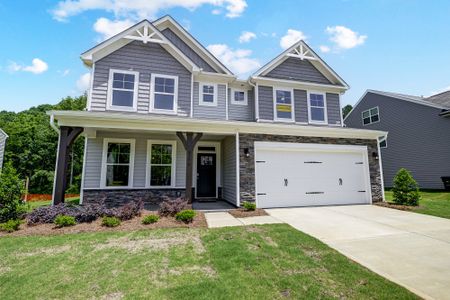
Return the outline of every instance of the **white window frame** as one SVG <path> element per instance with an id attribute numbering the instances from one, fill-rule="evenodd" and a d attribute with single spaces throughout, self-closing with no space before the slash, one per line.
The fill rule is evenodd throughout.
<path id="1" fill-rule="evenodd" d="M 172 114 L 176 114 L 178 106 L 177 107 L 178 101 L 178 76 L 167 75 L 161 74 L 156 74 L 152 73 L 151 75 L 150 90 L 150 104 L 149 111 L 152 112 L 159 113 Z M 174 99 L 173 110 L 159 109 L 154 107 L 155 101 L 155 93 L 162 94 L 171 95 L 173 94 L 168 93 L 155 92 L 155 78 L 157 77 L 161 78 L 174 79 Z"/>
<path id="2" fill-rule="evenodd" d="M 379 141 L 379 146 L 381 149 L 385 149 L 388 148 L 387 139 L 387 137 L 386 136 L 382 137 Z M 382 141 L 383 143 L 384 141 L 386 146 L 382 147 L 384 146 L 381 146 Z"/>
<path id="3" fill-rule="evenodd" d="M 308 117 L 308 122 L 311 124 L 327 125 L 328 123 L 327 103 L 326 94 L 325 92 L 315 91 L 308 91 L 307 93 L 307 97 Z M 310 97 L 311 94 L 323 95 L 324 105 L 323 107 L 324 111 L 324 119 L 323 121 L 317 120 L 313 120 L 312 117 L 311 108 L 313 107 L 318 108 L 318 106 L 311 106 Z"/>
<path id="4" fill-rule="evenodd" d="M 218 84 L 215 83 L 201 82 L 199 84 L 199 105 L 202 106 L 217 106 L 218 85 Z M 214 86 L 213 102 L 204 102 L 203 99 L 203 86 Z"/>
<path id="5" fill-rule="evenodd" d="M 109 74 L 108 84 L 107 107 L 108 110 L 129 111 L 137 111 L 138 86 L 139 80 L 139 72 L 135 71 L 125 70 L 114 69 L 110 69 Z M 113 92 L 113 77 L 114 73 L 118 73 L 129 74 L 134 75 L 135 77 L 133 92 L 133 106 L 128 107 L 126 106 L 122 106 L 114 105 L 112 104 Z M 123 89 L 119 89 L 117 90 L 121 90 Z M 129 91 L 128 88 L 127 91 Z"/>
<path id="6" fill-rule="evenodd" d="M 147 140 L 147 144 L 146 167 L 146 180 L 145 184 L 146 188 L 158 188 L 162 189 L 167 188 L 174 188 L 176 185 L 176 164 L 177 146 L 177 142 L 174 140 Z M 151 148 L 153 144 L 166 144 L 172 146 L 172 153 L 171 176 L 171 186 L 153 186 L 150 184 L 151 180 Z"/>
<path id="7" fill-rule="evenodd" d="M 231 88 L 231 104 L 236 105 L 240 105 L 247 106 L 248 104 L 248 90 L 242 89 L 233 88 L 232 90 Z M 244 100 L 242 101 L 236 101 L 235 98 L 235 92 L 244 92 Z"/>
<path id="8" fill-rule="evenodd" d="M 274 121 L 281 122 L 287 122 L 291 123 L 295 122 L 295 109 L 294 90 L 293 88 L 281 87 L 273 87 L 273 117 Z M 291 117 L 290 119 L 286 118 L 278 118 L 277 115 L 277 104 L 276 91 L 289 91 L 291 94 Z"/>
<path id="9" fill-rule="evenodd" d="M 380 111 L 378 106 L 376 106 L 365 110 L 361 112 L 361 121 L 363 126 L 365 126 L 373 124 L 380 122 Z M 378 120 L 374 122 L 372 122 L 372 116 L 370 112 L 373 108 L 374 109 L 376 108 L 377 110 Z M 364 112 L 369 112 L 369 120 L 370 122 L 366 124 L 364 124 L 364 116 L 363 118 Z"/>
<path id="10" fill-rule="evenodd" d="M 101 171 L 101 180 L 100 187 L 104 189 L 114 189 L 131 188 L 133 185 L 134 170 L 135 148 L 135 139 L 131 139 L 109 138 L 104 138 L 103 141 L 102 162 Z M 106 183 L 107 161 L 107 152 L 109 143 L 130 143 L 130 154 L 129 171 L 128 186 L 107 186 Z"/>

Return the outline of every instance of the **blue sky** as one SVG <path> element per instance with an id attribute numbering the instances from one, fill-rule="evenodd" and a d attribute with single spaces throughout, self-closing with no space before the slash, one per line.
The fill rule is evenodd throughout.
<path id="1" fill-rule="evenodd" d="M 425 96 L 450 88 L 450 1 L 382 0 L 309 1 L 199 0 L 122 0 L 16 1 L 0 1 L 0 13 L 2 40 L 0 51 L 0 110 L 20 111 L 39 104 L 56 103 L 64 96 L 81 94 L 89 79 L 88 70 L 82 65 L 79 55 L 106 37 L 143 18 L 154 19 L 169 13 L 186 28 L 204 45 L 209 47 L 228 66 L 242 77 L 247 75 L 280 53 L 285 45 L 300 37 L 306 37 L 306 42 L 339 74 L 350 84 L 351 88 L 343 97 L 343 105 L 355 103 L 366 89 L 377 89 Z"/>

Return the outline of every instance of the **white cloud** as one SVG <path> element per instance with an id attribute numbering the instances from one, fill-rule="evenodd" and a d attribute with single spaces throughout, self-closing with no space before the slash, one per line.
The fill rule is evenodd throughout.
<path id="1" fill-rule="evenodd" d="M 78 91 L 83 93 L 87 91 L 90 87 L 90 80 L 91 75 L 89 72 L 80 76 L 76 83 L 76 88 L 77 86 Z"/>
<path id="2" fill-rule="evenodd" d="M 146 18 L 155 19 L 159 11 L 177 7 L 181 7 L 190 10 L 194 10 L 203 5 L 211 5 L 218 9 L 222 8 L 226 10 L 226 17 L 231 18 L 240 17 L 248 5 L 245 0 L 65 0 L 59 2 L 51 12 L 54 18 L 59 21 L 66 21 L 72 16 L 77 15 L 90 10 L 104 10 L 113 13 L 116 18 L 138 20 Z"/>
<path id="3" fill-rule="evenodd" d="M 224 44 L 215 44 L 207 46 L 207 49 L 236 74 L 240 77 L 244 77 L 261 66 L 260 62 L 256 59 L 250 57 L 252 53 L 252 50 L 243 49 L 239 49 L 233 50 L 228 46 Z"/>
<path id="4" fill-rule="evenodd" d="M 70 69 L 64 69 L 66 70 L 61 70 L 63 71 L 59 70 L 57 71 L 60 75 L 61 73 L 62 78 L 63 77 L 67 76 L 70 72 Z"/>
<path id="5" fill-rule="evenodd" d="M 48 64 L 44 61 L 38 58 L 34 58 L 31 65 L 27 66 L 23 65 L 21 65 L 15 62 L 11 62 L 9 66 L 9 70 L 13 72 L 21 71 L 30 72 L 34 74 L 40 74 L 48 70 Z"/>
<path id="6" fill-rule="evenodd" d="M 361 35 L 357 32 L 353 31 L 347 27 L 341 26 L 336 26 L 332 27 L 326 27 L 326 31 L 330 36 L 330 40 L 335 43 L 337 49 L 350 49 L 363 44 L 367 38 L 367 35 Z"/>
<path id="7" fill-rule="evenodd" d="M 247 31 L 243 31 L 240 36 L 239 38 L 239 42 L 242 43 L 246 43 L 257 37 L 255 33 Z"/>
<path id="8" fill-rule="evenodd" d="M 330 47 L 323 45 L 322 44 L 319 48 L 322 53 L 327 53 L 331 51 Z"/>
<path id="9" fill-rule="evenodd" d="M 105 40 L 126 29 L 134 25 L 134 22 L 130 20 L 111 20 L 102 17 L 102 18 L 97 19 L 93 26 L 94 31 L 95 31 L 101 35 L 100 40 Z"/>
<path id="10" fill-rule="evenodd" d="M 210 12 L 214 15 L 219 15 L 223 12 L 219 9 L 214 9 Z"/>
<path id="11" fill-rule="evenodd" d="M 288 29 L 286 34 L 280 38 L 280 45 L 283 49 L 287 49 L 288 48 L 300 40 L 306 40 L 306 35 L 301 31 L 296 30 L 292 29 Z"/>

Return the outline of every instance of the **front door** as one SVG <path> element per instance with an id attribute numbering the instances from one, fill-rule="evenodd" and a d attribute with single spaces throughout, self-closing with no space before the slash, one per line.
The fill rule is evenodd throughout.
<path id="1" fill-rule="evenodd" d="M 199 198 L 216 198 L 216 153 L 197 153 L 197 175 L 196 196 Z"/>

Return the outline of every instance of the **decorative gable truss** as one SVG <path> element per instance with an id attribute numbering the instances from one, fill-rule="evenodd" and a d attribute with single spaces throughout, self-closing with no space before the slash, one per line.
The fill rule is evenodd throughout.
<path id="1" fill-rule="evenodd" d="M 306 59 L 311 60 L 317 60 L 317 59 L 311 51 L 307 48 L 303 46 L 304 45 L 300 43 L 298 46 L 299 47 L 296 47 L 290 52 L 286 54 L 286 56 L 291 57 L 298 58 L 302 60 Z"/>
<path id="2" fill-rule="evenodd" d="M 136 28 L 135 31 L 123 37 L 126 39 L 141 41 L 145 44 L 149 43 L 150 42 L 155 43 L 159 43 L 163 44 L 166 43 L 163 39 L 161 34 L 152 28 L 147 24 L 143 24 L 145 25 L 140 28 Z"/>

